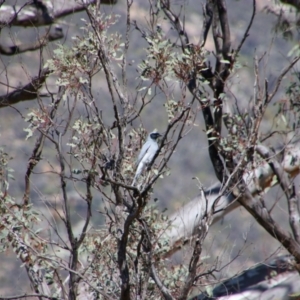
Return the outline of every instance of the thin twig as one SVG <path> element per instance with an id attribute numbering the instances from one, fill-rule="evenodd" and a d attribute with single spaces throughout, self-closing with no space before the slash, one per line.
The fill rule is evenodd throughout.
<path id="1" fill-rule="evenodd" d="M 149 231 L 148 226 L 145 220 L 143 219 L 139 220 L 142 224 L 145 231 L 149 246 L 149 260 L 151 272 L 151 276 L 154 281 L 162 294 L 165 300 L 172 300 L 174 299 L 167 287 L 166 287 L 160 279 L 153 262 L 152 246 L 151 237 Z"/>
<path id="2" fill-rule="evenodd" d="M 246 30 L 240 43 L 235 51 L 233 60 L 234 59 L 235 60 L 239 53 L 245 41 L 249 35 L 249 32 L 252 26 L 256 13 L 256 0 L 253 0 L 253 3 L 252 8 L 253 6 L 252 15 L 250 21 Z"/>
<path id="3" fill-rule="evenodd" d="M 56 300 L 59 298 L 55 297 L 48 296 L 44 294 L 21 294 L 23 295 L 11 296 L 4 296 L 6 297 L 0 296 L 0 300 L 7 300 L 20 299 L 30 297 L 30 298 L 33 297 L 39 298 L 43 299 L 43 298 L 51 300 Z"/>
<path id="4" fill-rule="evenodd" d="M 287 67 L 283 69 L 281 73 L 278 77 L 273 91 L 270 95 L 268 101 L 269 102 L 271 101 L 277 92 L 281 83 L 281 82 L 284 77 L 292 68 L 299 60 L 300 58 L 300 56 L 296 56 Z"/>
<path id="5" fill-rule="evenodd" d="M 169 6 L 170 5 L 166 5 L 165 0 L 161 1 L 163 11 L 176 30 L 179 36 L 181 43 L 181 45 L 183 52 L 186 52 L 186 50 L 189 46 L 189 40 L 188 35 L 184 27 L 181 23 L 179 16 L 172 12 L 172 11 Z"/>

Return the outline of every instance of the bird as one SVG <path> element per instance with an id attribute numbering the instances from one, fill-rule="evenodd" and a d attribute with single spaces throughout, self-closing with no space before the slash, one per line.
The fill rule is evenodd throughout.
<path id="1" fill-rule="evenodd" d="M 137 168 L 132 184 L 132 186 L 134 186 L 137 180 L 145 168 L 152 160 L 156 153 L 159 148 L 157 141 L 157 139 L 161 136 L 163 136 L 161 134 L 155 131 L 152 131 L 148 136 L 146 141 L 142 147 L 137 160 L 136 162 Z"/>

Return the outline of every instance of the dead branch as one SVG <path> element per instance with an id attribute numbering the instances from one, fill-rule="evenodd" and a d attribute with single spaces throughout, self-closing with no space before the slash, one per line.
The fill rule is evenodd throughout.
<path id="1" fill-rule="evenodd" d="M 176 30 L 178 34 L 180 39 L 183 52 L 187 51 L 186 50 L 189 46 L 189 39 L 186 30 L 185 30 L 183 25 L 180 20 L 179 16 L 174 13 L 171 9 L 169 5 L 166 3 L 164 3 L 169 1 L 163 1 L 162 4 L 163 4 L 162 7 L 164 13 Z"/>
<path id="2" fill-rule="evenodd" d="M 227 9 L 226 2 L 223 0 L 219 0 L 218 2 L 217 0 L 217 4 L 219 15 L 219 19 L 222 32 L 222 37 L 223 41 L 222 46 L 222 50 L 223 58 L 227 60 L 229 60 L 229 54 L 231 46 L 231 42 L 230 33 L 229 23 L 227 13 Z"/>
<path id="3" fill-rule="evenodd" d="M 153 247 L 149 230 L 148 226 L 145 220 L 141 218 L 140 222 L 142 223 L 145 233 L 146 238 L 147 236 L 147 242 L 149 250 L 149 255 L 148 253 L 149 258 L 150 270 L 152 279 L 154 280 L 158 288 L 162 294 L 165 300 L 172 300 L 174 299 L 171 294 L 167 287 L 164 285 L 159 276 L 156 270 L 153 259 L 153 251 L 152 249 Z"/>
<path id="4" fill-rule="evenodd" d="M 28 161 L 27 172 L 26 170 L 25 179 L 25 191 L 23 197 L 23 203 L 24 205 L 28 205 L 30 200 L 31 176 L 33 170 L 38 163 L 40 161 L 44 145 L 45 140 L 45 136 L 44 134 L 40 134 L 40 135 L 37 139 L 31 156 Z"/>
<path id="5" fill-rule="evenodd" d="M 277 92 L 283 79 L 288 72 L 292 69 L 299 60 L 300 58 L 299 56 L 296 56 L 290 63 L 289 65 L 282 70 L 276 81 L 275 87 L 274 88 L 272 92 L 266 100 L 269 103 L 273 98 Z"/>
<path id="6" fill-rule="evenodd" d="M 292 238 L 290 234 L 283 229 L 279 224 L 274 221 L 270 214 L 264 206 L 258 200 L 254 199 L 244 182 L 240 182 L 237 187 L 237 188 L 233 190 L 233 194 L 237 197 L 239 202 L 256 220 L 269 234 L 280 242 L 289 252 L 289 253 L 293 255 L 298 263 L 300 263 L 300 245 Z"/>
<path id="7" fill-rule="evenodd" d="M 207 2 L 203 10 L 203 16 L 204 14 L 203 23 L 203 40 L 201 44 L 201 47 L 205 47 L 203 46 L 205 45 L 209 30 L 211 26 L 213 18 L 213 7 L 211 3 L 209 2 Z"/>
<path id="8" fill-rule="evenodd" d="M 254 19 L 254 18 L 256 14 L 256 0 L 253 0 L 253 5 L 252 3 L 253 8 L 252 15 L 250 21 L 246 30 L 240 43 L 234 53 L 234 57 L 233 59 L 235 60 L 237 55 L 238 55 L 245 41 L 249 35 L 250 27 L 251 29 Z"/>
<path id="9" fill-rule="evenodd" d="M 293 259 L 289 254 L 284 256 L 280 256 L 263 263 L 257 265 L 247 270 L 242 273 L 227 280 L 217 285 L 212 291 L 211 295 L 209 295 L 205 292 L 193 298 L 193 300 L 203 300 L 216 299 L 220 300 L 243 299 L 272 299 L 270 298 L 287 299 L 287 295 L 296 294 L 300 292 L 299 276 L 293 267 Z"/>
<path id="10" fill-rule="evenodd" d="M 74 0 L 67 1 L 61 0 L 55 0 L 54 5 L 49 1 L 32 0 L 34 1 L 28 1 L 24 6 L 16 5 L 15 6 L 9 5 L 2 5 L 0 8 L 0 27 L 11 26 L 36 27 L 39 26 L 50 25 L 54 23 L 58 19 L 77 12 L 84 11 L 87 6 L 97 3 L 97 0 L 90 0 L 82 2 L 78 2 Z M 115 5 L 118 0 L 105 0 L 100 2 L 102 4 Z"/>
<path id="11" fill-rule="evenodd" d="M 171 216 L 169 226 L 160 238 L 163 240 L 168 239 L 170 244 L 170 249 L 166 256 L 170 255 L 182 248 L 193 237 L 198 233 L 200 223 L 205 214 L 205 200 L 200 194 L 181 208 Z M 272 180 L 274 173 L 270 165 L 266 162 L 250 173 L 246 173 L 243 177 L 251 194 L 255 196 L 262 191 L 271 186 Z M 283 150 L 278 150 L 278 154 L 282 154 L 281 168 L 292 177 L 296 177 L 300 172 L 300 142 L 296 142 L 296 143 L 289 145 Z M 240 206 L 231 193 L 226 195 L 222 195 L 215 209 L 215 212 L 213 216 L 213 223 L 217 222 L 217 221 L 233 210 Z M 205 196 L 208 200 L 208 210 L 211 210 L 214 202 L 220 196 L 221 184 L 219 184 L 205 191 Z"/>
<path id="12" fill-rule="evenodd" d="M 15 104 L 19 102 L 27 101 L 31 100 L 36 99 L 39 93 L 39 90 L 42 85 L 45 81 L 48 75 L 50 74 L 50 70 L 46 68 L 41 71 L 40 74 L 32 79 L 31 82 L 20 88 L 16 89 L 16 90 L 5 95 L 0 96 L 0 108 L 6 107 Z"/>
<path id="13" fill-rule="evenodd" d="M 168 300 L 172 300 L 174 299 L 168 290 L 164 285 L 158 276 L 158 275 L 155 268 L 153 264 L 151 264 L 151 274 L 153 279 L 163 295 L 164 299 Z"/>
<path id="14" fill-rule="evenodd" d="M 45 131 L 40 133 L 39 137 L 37 138 L 36 143 L 31 156 L 28 161 L 27 172 L 26 170 L 25 179 L 25 191 L 23 197 L 23 201 L 24 205 L 28 205 L 29 203 L 30 196 L 31 182 L 31 175 L 34 169 L 39 162 L 40 161 L 43 149 L 46 136 L 50 128 L 49 123 L 48 125 L 47 123 L 48 127 Z M 59 104 L 61 100 L 62 92 L 65 90 L 62 88 L 60 88 L 60 92 L 58 93 L 58 97 L 54 103 L 50 113 L 50 118 L 53 119 L 57 111 Z M 41 72 L 48 72 L 50 71 L 45 69 Z"/>
<path id="15" fill-rule="evenodd" d="M 267 146 L 259 145 L 256 148 L 257 152 L 265 159 L 267 160 L 271 167 L 278 180 L 279 184 L 281 188 L 285 194 L 288 202 L 289 213 L 289 217 L 290 225 L 295 239 L 300 245 L 300 222 L 299 224 L 300 218 L 299 211 L 297 206 L 298 198 L 295 192 L 295 187 L 293 183 L 289 179 L 287 173 L 283 169 L 276 159 L 274 153 L 271 153 L 271 150 L 266 147 Z"/>
<path id="16" fill-rule="evenodd" d="M 202 252 L 202 248 L 203 242 L 208 232 L 211 222 L 211 212 L 209 217 L 208 215 L 208 218 L 204 218 L 201 223 L 201 232 L 198 237 L 197 237 L 194 245 L 193 254 L 190 260 L 189 267 L 189 272 L 184 285 L 181 290 L 181 294 L 179 298 L 178 299 L 182 300 L 187 299 L 187 297 L 194 283 L 195 279 L 196 278 L 199 264 L 200 256 Z"/>
<path id="17" fill-rule="evenodd" d="M 29 51 L 34 51 L 43 47 L 47 45 L 48 43 L 49 42 L 57 40 L 63 38 L 64 36 L 63 32 L 61 27 L 57 26 L 56 25 L 55 30 L 53 30 L 41 37 L 39 37 L 37 42 L 31 43 L 26 43 L 17 45 L 9 46 L 0 45 L 0 54 L 10 56 L 22 53 Z"/>
<path id="18" fill-rule="evenodd" d="M 19 295 L 12 296 L 0 297 L 0 300 L 11 300 L 15 299 L 16 300 L 25 298 L 26 300 L 29 296 L 30 298 L 32 297 L 42 299 L 56 300 L 58 298 L 56 297 L 49 296 L 45 294 L 30 294 L 32 293 L 25 294 L 27 293 Z"/>

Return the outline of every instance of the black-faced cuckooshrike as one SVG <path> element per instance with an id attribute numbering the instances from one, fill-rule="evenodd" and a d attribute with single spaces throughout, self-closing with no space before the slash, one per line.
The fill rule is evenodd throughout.
<path id="1" fill-rule="evenodd" d="M 150 133 L 147 139 L 140 152 L 136 163 L 138 167 L 137 168 L 135 176 L 132 183 L 133 187 L 135 185 L 136 181 L 143 171 L 147 165 L 151 162 L 157 151 L 159 147 L 157 143 L 157 139 L 161 136 L 161 134 L 155 131 L 151 133 Z"/>

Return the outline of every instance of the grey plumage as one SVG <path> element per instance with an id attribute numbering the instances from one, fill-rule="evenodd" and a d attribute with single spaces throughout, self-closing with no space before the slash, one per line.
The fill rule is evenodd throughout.
<path id="1" fill-rule="evenodd" d="M 137 164 L 137 168 L 135 176 L 132 183 L 133 187 L 135 185 L 136 181 L 144 170 L 147 165 L 151 162 L 157 151 L 159 147 L 157 143 L 157 139 L 162 135 L 157 132 L 153 132 L 148 135 L 147 139 L 140 152 L 136 163 Z"/>

